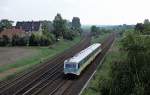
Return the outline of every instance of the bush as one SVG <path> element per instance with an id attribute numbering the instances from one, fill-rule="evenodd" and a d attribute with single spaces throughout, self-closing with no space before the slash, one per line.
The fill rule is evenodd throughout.
<path id="1" fill-rule="evenodd" d="M 20 39 L 19 37 L 18 46 L 27 46 L 28 42 L 28 38 L 26 37 L 21 37 Z"/>
<path id="2" fill-rule="evenodd" d="M 10 45 L 10 39 L 7 37 L 9 36 L 3 35 L 1 39 L 0 37 L 0 46 L 6 46 Z"/>
<path id="3" fill-rule="evenodd" d="M 29 39 L 29 45 L 32 46 L 47 46 L 52 44 L 56 41 L 55 40 L 54 36 L 50 34 L 48 35 L 38 35 L 32 34 Z"/>
<path id="4" fill-rule="evenodd" d="M 51 44 L 52 43 L 51 39 L 46 36 L 42 35 L 44 36 L 41 36 L 40 41 L 40 46 L 47 46 Z"/>
<path id="5" fill-rule="evenodd" d="M 32 34 L 29 39 L 29 45 L 32 46 L 39 46 L 40 44 L 39 45 L 40 41 L 40 37 L 35 35 L 36 34 Z"/>
<path id="6" fill-rule="evenodd" d="M 63 38 L 64 36 L 64 39 L 70 40 L 74 40 L 73 39 L 74 36 L 72 32 L 68 31 L 66 33 L 65 31 Z"/>

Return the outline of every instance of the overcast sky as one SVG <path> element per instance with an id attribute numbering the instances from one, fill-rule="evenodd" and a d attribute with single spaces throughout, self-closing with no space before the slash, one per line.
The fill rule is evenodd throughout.
<path id="1" fill-rule="evenodd" d="M 61 13 L 62 17 L 66 19 L 71 20 L 73 16 L 75 16 L 80 17 L 82 24 L 91 24 L 106 25 L 125 24 L 123 23 L 130 24 L 134 24 L 138 22 L 142 22 L 146 18 L 150 19 L 150 0 L 0 0 L 0 19 L 4 19 L 5 18 L 10 19 L 15 21 L 20 20 L 18 21 L 37 20 L 53 20 L 55 15 L 58 13 Z"/>

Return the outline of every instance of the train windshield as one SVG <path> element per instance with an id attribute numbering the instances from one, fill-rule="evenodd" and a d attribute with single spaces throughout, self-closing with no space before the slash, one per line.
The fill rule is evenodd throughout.
<path id="1" fill-rule="evenodd" d="M 76 68 L 76 64 L 65 64 L 65 67 L 68 68 Z"/>

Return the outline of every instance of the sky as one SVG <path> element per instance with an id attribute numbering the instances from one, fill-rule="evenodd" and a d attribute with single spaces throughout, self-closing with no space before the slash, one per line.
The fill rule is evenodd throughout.
<path id="1" fill-rule="evenodd" d="M 41 20 L 50 20 L 52 21 L 57 13 L 61 13 L 62 17 L 71 21 L 73 17 L 79 17 L 81 21 L 82 24 L 99 25 L 109 25 L 128 24 L 135 24 L 138 22 L 143 22 L 144 19 L 150 19 L 150 0 L 0 0 L 0 19 L 9 19 L 15 21 L 28 21 L 32 20 L 36 21 Z"/>

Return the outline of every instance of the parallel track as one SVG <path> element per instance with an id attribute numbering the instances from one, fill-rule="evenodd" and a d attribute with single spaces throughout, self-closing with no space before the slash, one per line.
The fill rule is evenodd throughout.
<path id="1" fill-rule="evenodd" d="M 99 64 L 102 60 L 106 53 L 108 51 L 115 39 L 115 35 L 117 34 L 112 33 L 114 34 L 112 34 L 107 38 L 106 38 L 102 44 L 102 51 L 95 59 L 91 64 L 85 71 L 78 80 L 74 80 L 70 86 L 68 88 L 70 89 L 66 89 L 61 95 L 78 95 L 83 87 L 94 72 L 97 67 L 102 65 L 100 64 Z"/>
<path id="2" fill-rule="evenodd" d="M 80 79 L 71 80 L 67 80 L 62 78 L 63 76 L 64 75 L 60 76 L 59 80 L 57 80 L 58 84 L 57 82 L 54 86 L 54 84 L 50 84 L 46 86 L 39 92 L 32 95 L 75 95 L 79 94 L 80 91 L 86 82 L 92 74 L 97 67 L 104 56 L 110 47 L 113 42 L 115 38 L 115 34 L 110 35 L 107 39 L 106 38 L 102 44 L 102 51 L 95 59 L 91 64 L 79 78 Z"/>
<path id="3" fill-rule="evenodd" d="M 37 88 L 41 88 L 45 86 L 50 80 L 54 80 L 55 76 L 59 75 L 61 73 L 63 66 L 63 64 L 61 64 L 65 61 L 64 60 L 72 56 L 76 53 L 80 51 L 86 47 L 89 46 L 90 42 L 90 37 L 85 37 L 85 39 L 84 39 L 78 44 L 71 49 L 65 52 L 64 52 L 57 57 L 56 57 L 44 65 L 35 70 L 36 71 L 29 72 L 17 78 L 11 82 L 6 84 L 7 85 L 3 85 L 0 89 L 0 94 L 3 95 L 23 95 L 21 94 L 27 95 L 31 95 L 33 93 L 38 91 L 39 89 L 37 91 Z M 80 46 L 80 48 L 77 47 Z"/>
<path id="4" fill-rule="evenodd" d="M 111 34 L 102 44 L 102 51 L 95 59 L 91 64 L 79 78 L 74 80 L 68 80 L 63 78 L 63 64 L 64 60 L 72 56 L 86 47 L 89 46 L 90 42 L 90 38 L 87 37 L 81 41 L 82 42 L 75 46 L 71 49 L 61 54 L 48 62 L 44 65 L 36 69 L 34 70 L 36 71 L 31 71 L 17 78 L 9 84 L 10 83 L 5 83 L 7 84 L 1 87 L 0 88 L 0 95 L 75 95 L 79 94 L 79 93 L 81 89 L 89 78 L 90 76 L 99 64 L 99 63 L 106 53 L 110 47 L 113 42 L 115 38 L 115 34 Z M 77 47 L 80 46 L 80 48 Z"/>

